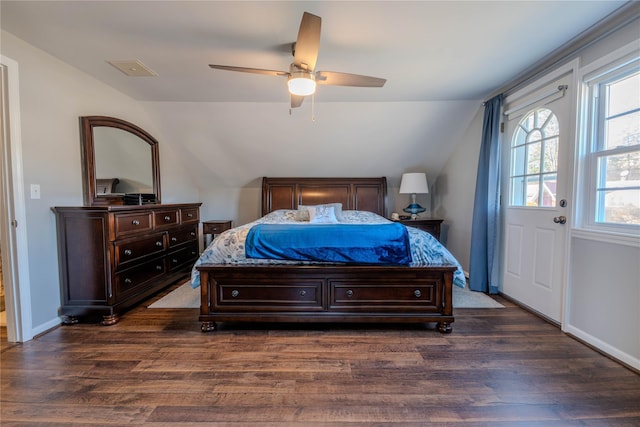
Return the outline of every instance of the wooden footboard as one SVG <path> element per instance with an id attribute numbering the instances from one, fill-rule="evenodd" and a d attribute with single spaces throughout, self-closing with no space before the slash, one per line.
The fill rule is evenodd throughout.
<path id="1" fill-rule="evenodd" d="M 405 323 L 437 322 L 438 331 L 450 334 L 453 322 L 452 289 L 455 266 L 412 267 L 390 266 L 306 266 L 265 265 L 255 266 L 203 265 L 196 268 L 200 271 L 201 289 L 201 302 L 200 317 L 203 332 L 216 330 L 216 322 L 372 322 Z"/>

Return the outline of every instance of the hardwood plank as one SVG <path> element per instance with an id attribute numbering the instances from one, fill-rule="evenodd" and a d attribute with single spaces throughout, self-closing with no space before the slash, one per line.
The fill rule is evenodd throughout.
<path id="1" fill-rule="evenodd" d="M 114 326 L 82 324 L 60 327 L 21 345 L 2 345 L 0 380 L 0 415 L 3 425 L 100 425 L 245 426 L 390 426 L 553 426 L 640 426 L 640 375 L 563 334 L 559 329 L 497 296 L 506 309 L 456 309 L 456 327 L 451 335 L 441 335 L 431 325 L 223 324 L 216 333 L 201 334 L 197 309 L 146 309 L 158 296 L 129 312 Z"/>

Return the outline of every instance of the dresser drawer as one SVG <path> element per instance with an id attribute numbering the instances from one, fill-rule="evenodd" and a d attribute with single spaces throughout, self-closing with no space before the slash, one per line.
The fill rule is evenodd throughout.
<path id="1" fill-rule="evenodd" d="M 370 307 L 383 308 L 392 308 L 396 310 L 400 307 L 409 310 L 423 310 L 430 307 L 434 309 L 438 307 L 437 282 L 426 283 L 389 286 L 382 282 L 378 285 L 364 285 L 340 281 L 330 281 L 330 308 L 341 307 L 356 307 L 361 306 L 364 310 Z"/>
<path id="2" fill-rule="evenodd" d="M 181 224 L 199 223 L 200 220 L 199 215 L 199 208 L 181 208 L 180 211 Z"/>
<path id="3" fill-rule="evenodd" d="M 115 237 L 120 238 L 128 235 L 151 231 L 153 226 L 152 217 L 152 213 L 149 211 L 143 211 L 141 212 L 116 214 L 114 215 Z"/>
<path id="4" fill-rule="evenodd" d="M 234 308 L 244 305 L 250 305 L 252 311 L 267 311 L 282 310 L 282 306 L 291 311 L 315 310 L 319 311 L 323 310 L 322 297 L 322 279 L 303 281 L 294 285 L 278 284 L 266 279 L 265 281 L 257 280 L 252 284 L 243 284 L 225 283 L 224 278 L 220 279 L 216 278 L 216 305 L 218 310 L 223 311 L 225 307 Z"/>
<path id="5" fill-rule="evenodd" d="M 151 235 L 147 237 L 116 241 L 114 244 L 115 248 L 115 261 L 116 271 L 127 268 L 142 258 L 160 254 L 165 251 L 166 247 L 166 239 L 165 241 L 166 232 L 162 232 Z"/>
<path id="6" fill-rule="evenodd" d="M 197 240 L 198 235 L 197 224 L 190 226 L 177 228 L 175 229 L 169 230 L 169 246 L 174 247 L 188 242 Z"/>
<path id="7" fill-rule="evenodd" d="M 131 294 L 136 292 L 138 288 L 143 286 L 152 280 L 164 275 L 167 271 L 165 257 L 154 260 L 152 260 L 116 274 L 114 286 L 118 302 L 119 301 Z"/>
<path id="8" fill-rule="evenodd" d="M 193 242 L 185 247 L 171 253 L 167 257 L 169 264 L 169 268 L 172 270 L 178 269 L 182 267 L 186 264 L 193 264 L 197 259 L 199 254 L 197 242 Z"/>
<path id="9" fill-rule="evenodd" d="M 179 224 L 179 209 L 174 209 L 170 210 L 162 210 L 154 212 L 154 224 L 156 229 L 161 229 L 167 227 L 174 226 Z"/>

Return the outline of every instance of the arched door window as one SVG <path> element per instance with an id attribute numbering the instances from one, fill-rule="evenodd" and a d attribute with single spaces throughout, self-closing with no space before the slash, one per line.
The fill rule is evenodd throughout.
<path id="1" fill-rule="evenodd" d="M 551 110 L 544 108 L 538 108 L 525 116 L 520 122 L 511 142 L 510 189 L 510 206 L 554 207 L 556 203 L 556 189 L 558 165 L 558 153 L 559 125 L 556 117 Z"/>

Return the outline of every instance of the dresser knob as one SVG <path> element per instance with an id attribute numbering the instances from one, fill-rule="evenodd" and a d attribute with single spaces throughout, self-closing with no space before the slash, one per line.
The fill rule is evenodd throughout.
<path id="1" fill-rule="evenodd" d="M 195 232 L 191 232 L 190 234 L 191 236 L 195 236 L 197 234 Z"/>
<path id="2" fill-rule="evenodd" d="M 353 295 L 353 291 L 350 289 L 346 291 L 347 298 L 348 297 L 352 297 Z"/>
<path id="3" fill-rule="evenodd" d="M 125 278 L 124 281 L 125 284 L 131 284 L 132 282 L 133 281 L 129 278 Z"/>
<path id="4" fill-rule="evenodd" d="M 417 298 L 421 297 L 421 291 L 417 289 L 414 292 L 415 297 L 419 297 Z"/>
<path id="5" fill-rule="evenodd" d="M 234 289 L 231 294 L 233 298 L 235 298 L 239 296 L 239 291 Z"/>
<path id="6" fill-rule="evenodd" d="M 156 241 L 156 246 L 160 247 L 164 246 L 163 245 L 162 241 Z"/>
<path id="7" fill-rule="evenodd" d="M 171 240 L 172 242 L 176 242 L 178 239 L 176 237 L 172 237 Z"/>
<path id="8" fill-rule="evenodd" d="M 172 263 L 177 264 L 178 263 L 178 259 L 174 259 L 176 258 L 172 259 Z"/>
<path id="9" fill-rule="evenodd" d="M 306 290 L 300 290 L 299 294 L 304 297 L 306 294 L 307 293 Z"/>
<path id="10" fill-rule="evenodd" d="M 156 270 L 160 271 L 164 269 L 163 268 L 162 265 L 157 265 L 156 268 Z"/>
<path id="11" fill-rule="evenodd" d="M 130 249 L 126 249 L 125 251 L 124 249 L 124 254 L 128 256 L 132 255 L 132 251 Z"/>
<path id="12" fill-rule="evenodd" d="M 169 216 L 165 216 L 164 219 L 166 221 L 170 221 L 171 219 L 171 217 Z"/>
<path id="13" fill-rule="evenodd" d="M 194 216 L 193 215 L 192 213 L 188 213 L 187 216 L 188 217 L 190 218 Z"/>
<path id="14" fill-rule="evenodd" d="M 133 221 L 132 219 L 132 224 L 135 225 L 139 225 L 140 223 L 138 220 L 134 219 Z"/>

